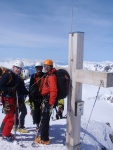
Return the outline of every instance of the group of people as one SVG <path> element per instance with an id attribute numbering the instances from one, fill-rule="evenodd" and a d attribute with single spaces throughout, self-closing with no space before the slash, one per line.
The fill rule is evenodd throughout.
<path id="1" fill-rule="evenodd" d="M 37 62 L 35 65 L 36 73 L 32 74 L 30 78 L 30 83 L 29 88 L 28 90 L 25 86 L 24 80 L 26 76 L 29 76 L 27 72 L 25 77 L 25 70 L 23 70 L 23 73 L 21 77 L 21 71 L 24 65 L 22 61 L 21 60 L 17 60 L 14 64 L 12 68 L 11 72 L 6 72 L 2 77 L 0 80 L 0 93 L 3 100 L 3 106 L 6 114 L 1 124 L 1 128 L 0 129 L 2 134 L 2 138 L 8 140 L 6 141 L 10 141 L 14 140 L 14 136 L 10 133 L 14 125 L 20 129 L 22 129 L 26 127 L 24 125 L 25 121 L 25 117 L 27 113 L 27 110 L 25 104 L 25 98 L 28 94 L 31 110 L 32 110 L 33 124 L 36 124 L 36 129 L 39 133 L 35 139 L 35 142 L 43 144 L 48 144 L 50 143 L 49 134 L 49 123 L 50 119 L 51 111 L 55 103 L 57 96 L 57 90 L 58 92 L 57 85 L 57 81 L 56 70 L 53 66 L 53 61 L 49 59 L 45 60 L 43 64 L 41 62 Z M 19 112 L 21 112 L 20 118 L 17 116 L 19 116 Z"/>

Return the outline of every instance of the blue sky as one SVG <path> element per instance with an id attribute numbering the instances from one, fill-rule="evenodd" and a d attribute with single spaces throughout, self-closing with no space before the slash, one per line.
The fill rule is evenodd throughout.
<path id="1" fill-rule="evenodd" d="M 80 31 L 85 33 L 84 36 L 84 61 L 113 61 L 113 1 L 111 0 L 52 0 L 0 0 L 0 58 L 18 58 L 41 59 L 52 59 L 55 61 L 68 61 L 68 48 L 69 34 L 71 31 L 74 32 Z M 72 15 L 72 9 L 73 11 L 73 18 Z"/>

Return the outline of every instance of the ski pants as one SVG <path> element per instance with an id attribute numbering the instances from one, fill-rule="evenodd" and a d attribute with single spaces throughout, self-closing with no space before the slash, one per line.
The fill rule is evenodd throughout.
<path id="1" fill-rule="evenodd" d="M 21 106 L 19 107 L 19 113 L 20 113 L 20 116 L 18 116 L 19 114 L 17 113 L 17 116 L 18 116 L 17 118 L 17 120 L 16 120 L 16 125 L 19 125 L 20 128 L 24 128 L 24 124 L 25 124 L 25 116 L 27 115 L 27 109 L 25 103 L 22 103 Z M 18 118 L 18 117 L 20 117 Z"/>
<path id="2" fill-rule="evenodd" d="M 43 112 L 41 118 L 41 140 L 49 140 L 49 125 L 50 117 L 50 113 L 48 112 Z"/>
<path id="3" fill-rule="evenodd" d="M 3 130 L 2 131 L 2 135 L 4 136 L 8 136 L 6 137 L 11 136 L 11 131 L 13 127 L 14 123 L 14 116 L 16 108 L 16 106 L 11 106 L 10 111 L 6 113 L 6 115 L 3 120 L 2 123 L 3 124 L 4 124 Z"/>
<path id="4" fill-rule="evenodd" d="M 41 140 L 46 140 L 44 141 L 49 140 L 49 128 L 50 114 L 49 99 L 44 99 L 44 101 L 42 103 L 42 108 L 41 121 L 40 128 Z"/>
<path id="5" fill-rule="evenodd" d="M 24 127 L 25 121 L 25 117 L 27 114 L 27 109 L 25 103 L 23 103 L 19 111 L 20 111 L 21 115 L 20 113 L 20 125 L 19 123 L 20 127 Z"/>
<path id="6" fill-rule="evenodd" d="M 34 110 L 32 111 L 33 123 L 34 124 L 35 124 L 39 125 L 41 117 L 41 110 L 40 106 L 41 108 L 41 103 L 39 102 L 35 102 L 34 100 Z"/>

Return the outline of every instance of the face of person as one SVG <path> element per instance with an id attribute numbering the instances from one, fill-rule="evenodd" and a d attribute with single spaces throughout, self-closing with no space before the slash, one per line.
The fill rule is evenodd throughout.
<path id="1" fill-rule="evenodd" d="M 44 65 L 44 72 L 49 72 L 53 67 L 52 66 Z"/>
<path id="2" fill-rule="evenodd" d="M 13 66 L 13 72 L 17 75 L 21 73 L 22 68 L 21 68 L 17 66 Z"/>
<path id="3" fill-rule="evenodd" d="M 36 69 L 37 74 L 38 72 L 42 72 L 43 67 L 41 66 L 37 66 L 35 67 Z"/>

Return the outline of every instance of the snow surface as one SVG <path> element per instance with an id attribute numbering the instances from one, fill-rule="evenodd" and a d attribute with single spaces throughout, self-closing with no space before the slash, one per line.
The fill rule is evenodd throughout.
<path id="1" fill-rule="evenodd" d="M 97 101 L 96 98 L 99 87 L 91 85 L 83 84 L 83 90 L 82 99 L 85 103 L 84 104 L 84 113 L 82 117 L 81 118 L 81 129 L 80 138 L 81 146 L 81 150 L 100 150 L 102 146 L 106 147 L 107 150 L 113 150 L 113 144 L 110 139 L 109 136 L 110 133 L 113 133 L 113 88 L 105 88 L 101 87 L 98 96 Z M 66 150 L 67 148 L 65 144 L 66 119 L 62 119 L 54 121 L 53 122 L 52 117 L 55 118 L 55 110 L 53 110 L 52 116 L 50 122 L 50 138 L 51 144 L 46 146 L 36 144 L 33 148 L 31 144 L 32 144 L 35 137 L 35 131 L 34 133 L 35 126 L 32 122 L 32 118 L 30 114 L 30 109 L 28 105 L 27 108 L 28 113 L 25 120 L 25 124 L 26 128 L 30 131 L 26 134 L 24 132 L 24 134 L 17 132 L 16 137 L 17 140 L 19 144 L 11 143 L 4 141 L 0 137 L 0 150 L 18 150 L 22 149 L 29 150 L 38 150 L 36 149 L 42 150 L 46 149 L 50 150 L 54 149 L 55 150 Z M 84 62 L 84 69 L 104 71 L 113 72 L 113 62 Z M 34 64 L 37 60 L 31 60 L 23 59 L 26 69 L 26 67 L 30 69 L 32 74 L 35 70 L 34 69 Z M 0 60 L 0 66 L 3 66 L 11 68 L 13 64 L 14 60 L 15 59 L 11 59 L 7 60 Z M 2 106 L 0 106 L 0 121 L 2 122 L 4 115 L 2 112 Z M 65 99 L 65 108 L 63 114 L 63 115 L 67 114 L 67 99 Z M 105 70 L 106 66 L 111 66 L 106 68 L 109 70 Z M 110 123 L 110 127 L 105 123 Z M 19 146 L 23 143 L 23 147 Z M 28 80 L 25 82 L 27 83 L 30 81 Z M 54 64 L 56 65 L 60 65 L 60 63 L 58 64 Z M 95 100 L 96 102 L 94 106 L 94 104 Z M 92 111 L 92 116 L 91 114 Z"/>

